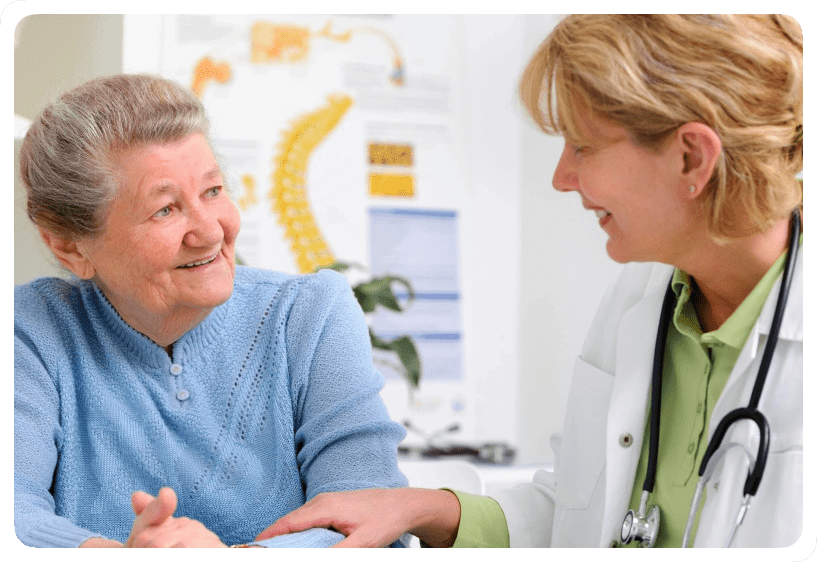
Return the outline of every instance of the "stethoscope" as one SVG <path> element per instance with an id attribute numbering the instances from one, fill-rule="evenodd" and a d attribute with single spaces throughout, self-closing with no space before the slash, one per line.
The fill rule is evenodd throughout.
<path id="1" fill-rule="evenodd" d="M 795 210 L 792 214 L 789 233 L 788 252 L 780 290 L 769 335 L 748 406 L 744 408 L 738 408 L 726 414 L 715 429 L 701 462 L 699 477 L 685 529 L 682 546 L 687 546 L 704 489 L 720 459 L 732 447 L 742 447 L 749 459 L 749 473 L 745 482 L 743 500 L 724 546 L 730 546 L 739 527 L 759 486 L 768 457 L 770 430 L 766 418 L 757 408 L 777 341 L 796 262 L 801 226 L 800 210 Z M 647 470 L 638 511 L 629 510 L 624 519 L 621 530 L 621 540 L 625 545 L 634 540 L 639 541 L 641 547 L 652 547 L 657 537 L 660 521 L 660 511 L 658 506 L 652 506 L 647 513 L 647 502 L 655 483 L 659 436 L 662 375 L 664 351 L 669 325 L 675 305 L 675 296 L 671 281 L 664 297 L 654 355 L 652 379 L 649 452 Z M 750 453 L 741 445 L 732 443 L 721 449 L 721 443 L 729 427 L 735 422 L 742 419 L 752 420 L 757 426 L 761 435 L 754 463 Z"/>

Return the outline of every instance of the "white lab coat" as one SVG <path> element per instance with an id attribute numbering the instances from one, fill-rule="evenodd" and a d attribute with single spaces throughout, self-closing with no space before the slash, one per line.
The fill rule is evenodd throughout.
<path id="1" fill-rule="evenodd" d="M 646 425 L 654 348 L 662 300 L 673 268 L 655 264 L 629 264 L 608 290 L 592 323 L 581 356 L 576 359 L 562 431 L 550 437 L 555 456 L 555 472 L 538 471 L 533 482 L 493 495 L 504 511 L 509 528 L 511 546 L 606 547 L 617 541 L 634 485 L 640 489 L 644 482 L 633 483 Z M 776 349 L 758 407 L 766 417 L 771 429 L 770 452 L 763 480 L 732 546 L 790 546 L 801 536 L 803 505 L 803 259 L 801 247 Z M 748 468 L 747 457 L 738 447 L 727 452 L 707 488 L 694 546 L 722 546 L 737 513 Z M 781 283 L 778 279 L 713 411 L 709 437 L 719 421 L 728 411 L 748 404 L 771 323 Z M 754 457 L 760 434 L 752 421 L 737 422 L 723 440 L 744 443 Z M 630 446 L 622 445 L 622 435 L 633 436 Z"/>

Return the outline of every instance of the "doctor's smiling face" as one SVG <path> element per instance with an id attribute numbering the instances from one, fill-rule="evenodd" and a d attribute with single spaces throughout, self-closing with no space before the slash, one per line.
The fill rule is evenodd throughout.
<path id="1" fill-rule="evenodd" d="M 130 325 L 156 340 L 152 331 L 164 322 L 172 323 L 179 319 L 201 319 L 231 296 L 235 271 L 234 246 L 241 222 L 237 209 L 225 192 L 220 170 L 208 143 L 202 134 L 193 134 L 182 141 L 127 149 L 118 159 L 121 186 L 108 212 L 104 231 L 99 237 L 77 243 L 83 258 L 76 273 L 85 278 L 93 277 L 113 306 Z"/>
<path id="2" fill-rule="evenodd" d="M 624 128 L 593 115 L 588 110 L 579 110 L 573 114 L 583 138 L 575 141 L 567 139 L 553 178 L 553 188 L 563 192 L 576 191 L 580 196 L 584 207 L 596 215 L 599 225 L 608 235 L 606 250 L 612 259 L 621 263 L 633 261 L 657 261 L 665 263 L 679 263 L 701 221 L 701 209 L 693 203 L 685 161 L 684 131 L 676 131 L 660 151 L 639 147 Z"/>

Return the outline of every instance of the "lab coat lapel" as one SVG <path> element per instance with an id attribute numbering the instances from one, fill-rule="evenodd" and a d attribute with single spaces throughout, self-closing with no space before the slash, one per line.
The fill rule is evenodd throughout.
<path id="1" fill-rule="evenodd" d="M 600 546 L 608 546 L 610 541 L 620 538 L 620 526 L 628 507 L 643 439 L 647 413 L 649 409 L 649 396 L 654 350 L 662 302 L 672 272 L 671 268 L 655 267 L 643 297 L 622 318 L 617 335 L 615 380 L 607 422 L 605 511 Z M 625 433 L 632 436 L 633 443 L 626 447 L 621 445 L 620 438 Z"/>

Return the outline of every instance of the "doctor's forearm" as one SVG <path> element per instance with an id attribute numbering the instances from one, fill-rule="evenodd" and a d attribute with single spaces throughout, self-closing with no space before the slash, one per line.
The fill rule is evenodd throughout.
<path id="1" fill-rule="evenodd" d="M 446 490 L 437 490 L 410 488 L 404 490 L 411 493 L 407 513 L 411 513 L 411 527 L 409 532 L 417 537 L 429 546 L 446 548 L 453 545 L 457 537 L 461 513 L 459 501 L 454 493 Z"/>

